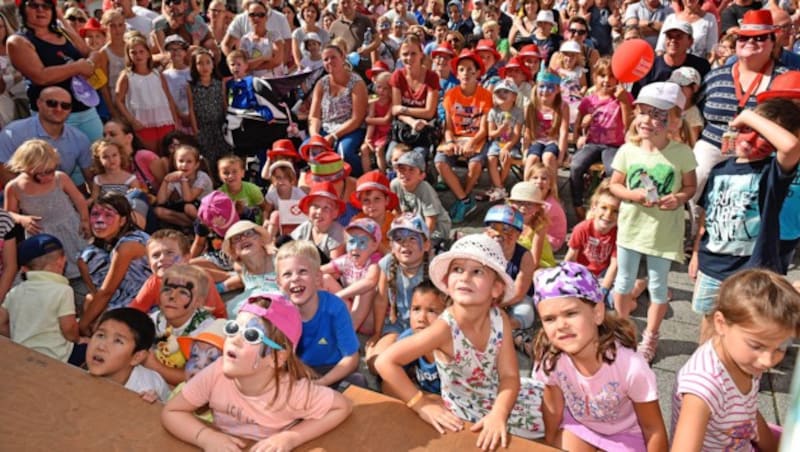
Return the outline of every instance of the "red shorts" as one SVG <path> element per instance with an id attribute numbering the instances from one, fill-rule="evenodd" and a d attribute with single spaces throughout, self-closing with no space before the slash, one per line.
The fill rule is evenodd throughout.
<path id="1" fill-rule="evenodd" d="M 151 127 L 144 128 L 136 132 L 136 133 L 141 140 L 149 142 L 155 142 L 159 144 L 164 137 L 175 129 L 175 125 L 163 125 L 165 126 Z"/>

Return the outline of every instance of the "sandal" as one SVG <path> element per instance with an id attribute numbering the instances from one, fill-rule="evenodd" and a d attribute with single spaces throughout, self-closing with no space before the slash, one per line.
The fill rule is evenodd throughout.
<path id="1" fill-rule="evenodd" d="M 514 346 L 519 352 L 532 357 L 533 353 L 532 347 L 533 345 L 533 338 L 531 334 L 529 329 L 516 329 L 513 333 Z"/>

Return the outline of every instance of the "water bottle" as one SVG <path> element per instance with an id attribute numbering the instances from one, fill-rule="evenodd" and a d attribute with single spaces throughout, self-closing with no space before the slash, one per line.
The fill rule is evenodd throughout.
<path id="1" fill-rule="evenodd" d="M 641 173 L 640 178 L 642 184 L 646 191 L 646 198 L 647 202 L 654 203 L 658 202 L 659 197 L 656 185 L 647 173 Z"/>
<path id="2" fill-rule="evenodd" d="M 373 34 L 372 29 L 368 27 L 364 35 L 364 44 L 367 45 L 371 44 L 373 39 Z"/>

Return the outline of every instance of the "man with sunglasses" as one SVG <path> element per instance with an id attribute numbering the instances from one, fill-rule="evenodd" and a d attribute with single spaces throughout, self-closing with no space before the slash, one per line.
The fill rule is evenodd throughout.
<path id="1" fill-rule="evenodd" d="M 646 76 L 633 86 L 632 93 L 635 97 L 642 87 L 654 82 L 667 81 L 675 70 L 681 67 L 686 66 L 695 68 L 703 78 L 711 70 L 710 63 L 705 59 L 688 53 L 693 41 L 692 29 L 691 25 L 685 22 L 676 21 L 671 23 L 664 28 L 665 42 L 665 53 L 656 57 L 652 67 Z"/>
<path id="2" fill-rule="evenodd" d="M 192 46 L 201 46 L 211 51 L 217 60 L 220 56 L 216 43 L 205 21 L 191 10 L 191 0 L 162 0 L 162 15 L 153 21 L 153 41 L 158 52 L 166 57 L 165 41 L 166 37 L 177 34 Z M 194 16 L 192 20 L 188 18 Z"/>
<path id="3" fill-rule="evenodd" d="M 86 181 L 90 179 L 89 169 L 92 159 L 90 151 L 90 143 L 85 134 L 76 128 L 66 124 L 66 120 L 72 110 L 72 99 L 70 94 L 62 88 L 54 86 L 43 89 L 37 101 L 38 115 L 14 121 L 8 124 L 0 133 L 0 185 L 4 186 L 11 179 L 16 176 L 6 166 L 16 149 L 24 142 L 30 139 L 43 139 L 52 145 L 57 151 L 60 157 L 59 170 L 72 175 L 79 169 Z"/>
<path id="4" fill-rule="evenodd" d="M 286 16 L 277 9 L 271 6 L 271 3 L 264 0 L 244 0 L 242 4 L 242 13 L 236 15 L 230 25 L 221 43 L 222 50 L 227 55 L 232 51 L 239 48 L 239 42 L 242 37 L 252 31 L 252 27 L 248 15 L 248 8 L 250 4 L 256 2 L 261 4 L 267 9 L 266 25 L 266 29 L 269 30 L 270 37 L 280 44 L 280 47 L 284 49 L 284 62 L 287 63 L 292 56 L 291 49 L 291 30 Z"/>
<path id="5" fill-rule="evenodd" d="M 152 21 L 159 16 L 154 12 L 139 6 L 134 6 L 134 0 L 113 0 L 111 3 L 113 7 L 121 10 L 128 28 L 141 32 L 145 36 L 149 36 L 153 28 Z"/>

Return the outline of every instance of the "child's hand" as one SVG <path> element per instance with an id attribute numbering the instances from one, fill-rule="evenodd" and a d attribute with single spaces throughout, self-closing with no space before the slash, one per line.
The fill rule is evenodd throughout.
<path id="1" fill-rule="evenodd" d="M 164 181 L 170 183 L 175 182 L 179 182 L 184 175 L 181 171 L 175 171 L 173 172 L 168 174 L 164 177 Z"/>
<path id="2" fill-rule="evenodd" d="M 240 452 L 246 445 L 244 441 L 238 438 L 219 432 L 215 431 L 210 428 L 206 428 L 206 430 L 200 432 L 197 438 L 197 445 L 205 451 L 211 451 L 215 452 L 220 451 L 231 451 Z"/>
<path id="3" fill-rule="evenodd" d="M 693 252 L 689 262 L 688 269 L 688 275 L 692 281 L 696 281 L 699 265 L 699 258 L 697 252 Z"/>
<path id="4" fill-rule="evenodd" d="M 80 233 L 84 238 L 88 239 L 92 237 L 92 232 L 90 224 L 88 220 L 81 220 L 80 223 Z"/>
<path id="5" fill-rule="evenodd" d="M 663 197 L 659 200 L 659 208 L 662 210 L 674 210 L 682 205 L 677 197 L 673 194 L 670 194 Z"/>
<path id="6" fill-rule="evenodd" d="M 508 439 L 508 435 L 506 421 L 499 416 L 491 412 L 472 426 L 470 430 L 474 432 L 481 430 L 476 445 L 483 450 L 493 450 L 502 445 L 503 449 L 507 447 Z"/>
<path id="7" fill-rule="evenodd" d="M 34 235 L 38 234 L 42 232 L 39 222 L 42 218 L 38 216 L 24 215 L 19 215 L 19 223 L 25 230 L 29 235 Z"/>
<path id="8" fill-rule="evenodd" d="M 440 434 L 444 434 L 446 430 L 456 432 L 463 429 L 463 421 L 456 416 L 444 407 L 441 403 L 424 398 L 416 411 L 421 418 L 433 426 Z"/>
<path id="9" fill-rule="evenodd" d="M 579 150 L 583 148 L 586 144 L 587 138 L 586 136 L 580 136 L 577 141 L 576 144 L 576 148 Z"/>
<path id="10" fill-rule="evenodd" d="M 647 190 L 643 188 L 638 188 L 640 189 L 631 190 L 632 194 L 633 201 L 639 203 L 646 207 L 650 207 L 655 206 L 653 202 L 648 201 L 647 196 Z"/>
<path id="11" fill-rule="evenodd" d="M 250 450 L 252 452 L 289 452 L 300 444 L 296 444 L 297 433 L 289 431 L 285 431 L 273 435 L 266 439 L 260 441 L 253 445 Z"/>
<path id="12" fill-rule="evenodd" d="M 139 393 L 139 394 L 142 400 L 146 402 L 151 404 L 158 400 L 158 396 L 156 392 L 153 390 L 148 390 L 144 391 Z"/>
<path id="13" fill-rule="evenodd" d="M 627 98 L 626 94 L 627 92 L 625 88 L 620 84 L 618 84 L 615 90 L 615 97 L 618 101 L 622 102 L 626 100 Z"/>

